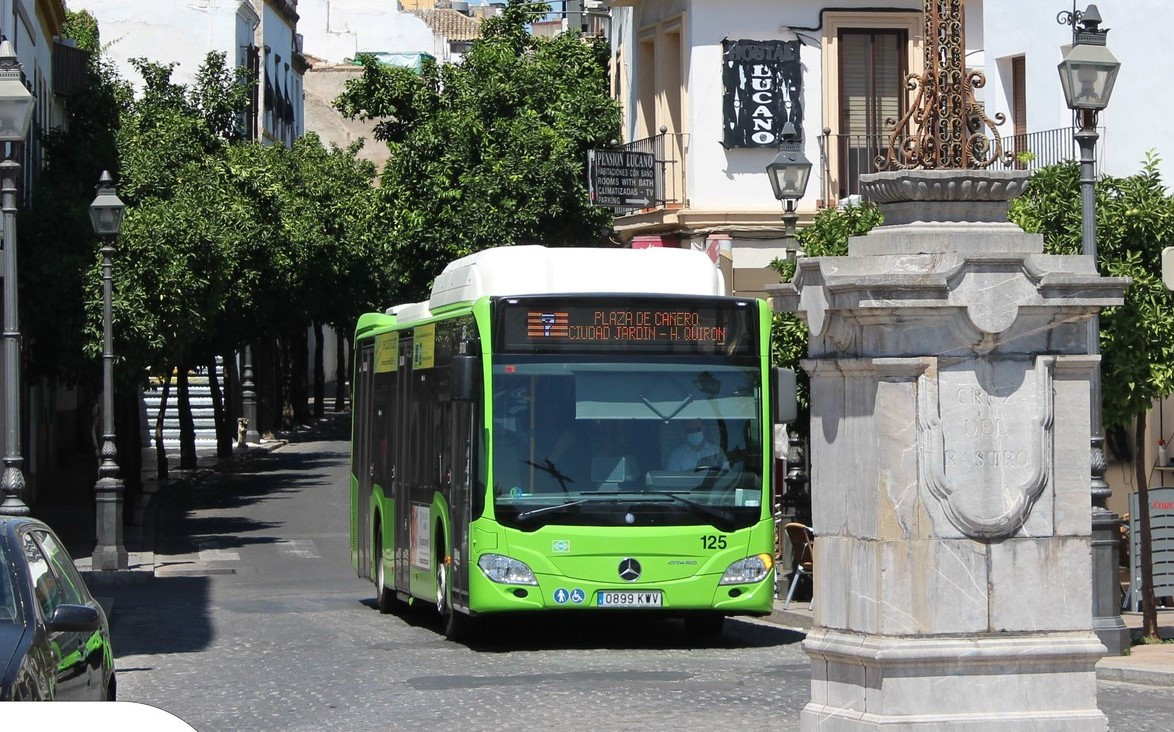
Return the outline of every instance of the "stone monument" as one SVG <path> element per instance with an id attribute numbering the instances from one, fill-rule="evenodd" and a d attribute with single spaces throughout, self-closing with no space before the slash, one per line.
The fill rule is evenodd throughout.
<path id="1" fill-rule="evenodd" d="M 861 177 L 862 195 L 880 206 L 885 225 L 850 241 L 847 257 L 801 259 L 791 283 L 775 288 L 776 307 L 804 316 L 811 332 L 807 370 L 811 383 L 811 487 L 815 548 L 815 625 L 803 645 L 812 662 L 812 698 L 801 714 L 801 730 L 902 729 L 1105 730 L 1106 719 L 1096 706 L 1095 664 L 1106 650 L 1091 629 L 1090 387 L 1100 359 L 1089 354 L 1087 321 L 1103 307 L 1119 304 L 1127 280 L 1099 277 L 1091 257 L 1044 255 L 1042 239 L 1006 221 L 1010 201 L 1027 186 L 1027 172 L 984 170 L 1002 154 L 977 131 L 990 124 L 974 103 L 970 87 L 982 85 L 981 74 L 961 75 L 961 0 L 927 0 L 926 70 L 906 121 L 922 126 L 916 135 L 894 137 L 886 172 Z"/>

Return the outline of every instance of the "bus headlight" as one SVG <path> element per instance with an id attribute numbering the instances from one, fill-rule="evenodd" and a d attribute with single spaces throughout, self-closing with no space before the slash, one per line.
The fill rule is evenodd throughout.
<path id="1" fill-rule="evenodd" d="M 487 553 L 481 555 L 478 560 L 478 565 L 488 578 L 497 583 L 517 585 L 534 585 L 538 584 L 531 569 L 524 562 L 499 554 Z"/>
<path id="2" fill-rule="evenodd" d="M 733 563 L 728 567 L 720 581 L 721 585 L 754 583 L 763 580 L 773 567 L 773 556 L 764 553 L 742 559 Z"/>

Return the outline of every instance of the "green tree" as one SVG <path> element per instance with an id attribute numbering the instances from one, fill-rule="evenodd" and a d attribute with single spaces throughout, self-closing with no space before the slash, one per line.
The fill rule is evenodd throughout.
<path id="1" fill-rule="evenodd" d="M 44 161 L 26 209 L 20 217 L 19 240 L 21 321 L 27 379 L 42 380 L 50 389 L 60 384 L 77 387 L 79 414 L 93 418 L 93 428 L 78 432 L 87 437 L 98 432 L 95 406 L 100 389 L 100 339 L 95 346 L 86 333 L 87 281 L 97 257 L 98 243 L 93 231 L 88 211 L 101 170 L 118 171 L 118 155 L 115 142 L 122 107 L 130 95 L 129 87 L 119 81 L 111 68 L 98 54 L 97 23 L 89 13 L 68 11 L 63 34 L 91 53 L 80 93 L 64 100 L 65 121 L 59 128 L 34 130 L 43 145 Z M 137 425 L 126 422 L 137 417 L 135 379 L 116 367 L 116 415 L 119 461 L 130 496 L 139 488 Z M 90 457 L 91 472 L 96 470 L 96 444 L 76 444 Z"/>
<path id="2" fill-rule="evenodd" d="M 129 206 L 119 239 L 121 255 L 115 288 L 125 312 L 116 320 L 121 350 L 129 369 L 168 375 L 174 366 L 178 372 L 178 408 L 181 430 L 180 464 L 187 469 L 195 465 L 195 431 L 187 396 L 187 373 L 193 366 L 206 364 L 221 310 L 229 304 L 231 287 L 239 285 L 237 261 L 259 243 L 269 242 L 252 200 L 236 185 L 224 157 L 235 130 L 234 113 L 243 110 L 247 97 L 240 84 L 224 71 L 224 55 L 210 53 L 199 69 L 196 86 L 189 88 L 171 81 L 172 67 L 140 59 L 133 61 L 144 81 L 143 92 L 125 104 L 116 138 L 121 168 L 118 193 Z M 90 327 L 100 327 L 100 313 L 91 307 Z"/>
<path id="3" fill-rule="evenodd" d="M 424 64 L 419 74 L 365 57 L 363 76 L 350 82 L 335 104 L 347 116 L 378 120 L 375 137 L 388 143 L 391 155 L 382 176 L 380 201 L 390 225 L 384 237 L 392 253 L 391 296 L 401 300 L 424 298 L 429 283 L 449 260 L 487 247 L 535 241 L 551 245 L 599 243 L 611 212 L 591 205 L 586 188 L 586 152 L 618 136 L 619 106 L 609 97 L 606 43 L 567 33 L 550 40 L 529 35 L 527 25 L 544 6 L 512 0 L 501 15 L 484 21 L 481 38 L 473 42 L 460 64 Z"/>
<path id="4" fill-rule="evenodd" d="M 1104 309 L 1100 317 L 1101 377 L 1103 419 L 1106 429 L 1126 429 L 1132 424 L 1134 432 L 1133 457 L 1139 507 L 1144 632 L 1149 639 L 1157 640 L 1157 614 L 1153 589 L 1149 523 L 1148 478 L 1149 467 L 1143 459 L 1147 442 L 1145 415 L 1156 400 L 1169 396 L 1174 389 L 1174 300 L 1161 282 L 1161 251 L 1174 243 L 1174 198 L 1168 195 L 1159 175 L 1157 158 L 1150 153 L 1139 173 L 1125 178 L 1105 176 L 1096 182 L 1097 266 L 1102 274 L 1133 279 L 1122 306 Z M 1028 231 L 1043 233 L 1047 252 L 1055 254 L 1079 254 L 1081 249 L 1081 218 L 1078 164 L 1069 163 L 1045 168 L 1033 174 L 1027 193 L 1012 204 L 1011 219 Z"/>

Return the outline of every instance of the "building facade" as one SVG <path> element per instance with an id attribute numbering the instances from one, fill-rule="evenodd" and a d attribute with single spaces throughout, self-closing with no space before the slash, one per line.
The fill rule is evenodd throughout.
<path id="1" fill-rule="evenodd" d="M 789 131 L 814 166 L 805 196 L 796 203 L 801 226 L 823 207 L 833 206 L 855 194 L 859 175 L 875 170 L 875 160 L 888 143 L 889 120 L 898 118 L 905 105 L 904 75 L 921 70 L 923 24 L 920 0 L 895 0 L 882 7 L 866 0 L 848 0 L 832 5 L 815 0 L 782 3 L 754 0 L 733 4 L 716 0 L 611 0 L 609 31 L 612 47 L 613 93 L 624 108 L 624 149 L 654 153 L 658 164 L 656 205 L 617 216 L 616 233 L 633 246 L 676 246 L 703 249 L 730 259 L 733 292 L 761 296 L 765 285 L 778 281 L 768 264 L 795 246 L 784 239 L 780 202 L 774 198 L 765 169 Z M 968 17 L 968 59 L 981 66 L 981 17 Z"/>
<path id="2" fill-rule="evenodd" d="M 105 53 L 114 63 L 120 75 L 139 89 L 141 81 L 130 60 L 142 57 L 154 62 L 176 64 L 172 78 L 178 84 L 193 84 L 197 70 L 209 52 L 224 52 L 228 66 L 251 71 L 258 82 L 245 127 L 250 138 L 287 146 L 304 133 L 303 80 L 306 64 L 297 30 L 297 0 L 194 0 L 182 3 L 160 2 L 153 0 L 73 0 L 73 8 L 88 10 L 98 21 Z"/>
<path id="3" fill-rule="evenodd" d="M 1057 66 L 1064 56 L 1062 47 L 1072 42 L 1070 27 L 1057 23 L 1057 12 L 1073 10 L 1062 2 L 1054 5 L 995 0 L 984 0 L 977 4 L 983 14 L 987 85 L 985 98 L 988 110 L 1007 115 L 1007 135 L 1026 135 L 1025 146 L 1038 156 L 1049 155 L 1054 146 L 1063 146 L 1062 152 L 1072 157 L 1072 114 L 1066 105 L 1058 79 Z M 1162 73 L 1154 73 L 1173 57 L 1167 46 L 1168 33 L 1162 23 L 1150 21 L 1164 17 L 1171 6 L 1161 0 L 1124 0 L 1100 5 L 1109 50 L 1122 64 L 1108 107 L 1099 115 L 1097 153 L 1099 172 L 1122 177 L 1138 172 L 1147 151 L 1156 151 L 1161 159 L 1160 169 L 1167 184 L 1174 181 L 1174 98 L 1163 91 Z M 1083 13 L 1088 2 L 1082 1 L 1075 8 Z"/>
<path id="4" fill-rule="evenodd" d="M 10 41 L 21 65 L 26 85 L 35 98 L 33 129 L 24 147 L 18 195 L 26 199 L 36 183 L 44 158 L 38 131 L 56 128 L 65 123 L 65 101 L 82 88 L 88 55 L 60 37 L 66 15 L 65 0 L 0 0 L 0 35 Z M 21 391 L 23 464 L 22 469 L 26 483 L 25 502 L 34 500 L 58 464 L 57 445 L 63 432 L 67 432 L 79 417 L 77 392 L 71 388 L 51 386 L 26 379 Z M 9 377 L 0 361 L 0 383 L 5 383 Z M 0 399 L 0 422 L 8 405 Z"/>

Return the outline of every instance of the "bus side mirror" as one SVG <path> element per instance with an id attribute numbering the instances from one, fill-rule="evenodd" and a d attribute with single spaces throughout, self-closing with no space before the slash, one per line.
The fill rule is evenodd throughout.
<path id="1" fill-rule="evenodd" d="M 468 402 L 475 400 L 475 386 L 477 382 L 477 375 L 479 360 L 476 356 L 468 355 L 454 355 L 452 361 L 452 400 Z"/>
<path id="2" fill-rule="evenodd" d="M 784 368 L 777 368 L 774 373 L 775 423 L 790 423 L 797 419 L 798 414 L 796 374 L 793 370 Z"/>

